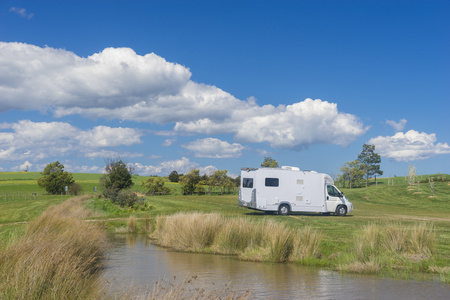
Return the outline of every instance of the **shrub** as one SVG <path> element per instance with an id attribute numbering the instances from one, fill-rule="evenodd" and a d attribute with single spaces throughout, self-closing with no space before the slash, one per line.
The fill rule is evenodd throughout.
<path id="1" fill-rule="evenodd" d="M 114 204 L 115 203 L 121 206 L 122 207 L 131 207 L 136 204 L 139 198 L 136 193 L 130 190 L 120 190 L 117 194 L 117 196 L 113 199 L 112 199 Z"/>
<path id="2" fill-rule="evenodd" d="M 69 188 L 69 190 L 68 190 L 70 195 L 79 195 L 83 190 L 82 186 L 79 184 L 75 182 L 76 183 L 71 184 Z"/>

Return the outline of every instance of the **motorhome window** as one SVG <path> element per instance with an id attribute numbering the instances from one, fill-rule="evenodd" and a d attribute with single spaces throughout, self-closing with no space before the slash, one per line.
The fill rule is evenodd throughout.
<path id="1" fill-rule="evenodd" d="M 327 191 L 329 196 L 338 197 L 340 197 L 340 193 L 335 187 L 331 185 L 327 185 Z"/>
<path id="2" fill-rule="evenodd" d="M 278 187 L 279 185 L 279 179 L 277 178 L 266 178 L 265 181 L 265 186 L 272 187 Z"/>
<path id="3" fill-rule="evenodd" d="M 245 188 L 253 188 L 253 178 L 243 178 L 242 187 Z"/>

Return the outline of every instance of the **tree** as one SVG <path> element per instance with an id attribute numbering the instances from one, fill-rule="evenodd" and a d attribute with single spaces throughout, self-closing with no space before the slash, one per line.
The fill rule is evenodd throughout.
<path id="1" fill-rule="evenodd" d="M 264 161 L 261 165 L 261 167 L 275 168 L 279 167 L 279 166 L 278 162 L 270 157 L 264 157 Z"/>
<path id="2" fill-rule="evenodd" d="M 179 180 L 179 175 L 177 171 L 176 170 L 172 171 L 169 175 L 168 178 L 170 182 L 178 182 Z"/>
<path id="3" fill-rule="evenodd" d="M 222 195 L 223 193 L 224 189 L 229 187 L 230 185 L 230 179 L 227 175 L 227 170 L 216 170 L 209 178 L 209 182 L 211 186 L 219 187 L 221 191 Z"/>
<path id="4" fill-rule="evenodd" d="M 182 188 L 183 192 L 183 194 L 192 194 L 194 193 L 196 189 L 196 185 L 199 183 L 200 179 L 199 173 L 199 169 L 192 169 L 192 170 L 183 176 L 180 181 L 180 184 Z"/>
<path id="5" fill-rule="evenodd" d="M 409 164 L 409 170 L 407 175 L 409 180 L 409 185 L 412 186 L 416 181 L 416 167 L 413 165 Z"/>
<path id="6" fill-rule="evenodd" d="M 359 161 L 361 165 L 361 169 L 364 170 L 365 175 L 366 179 L 366 186 L 367 188 L 369 178 L 377 174 L 381 175 L 384 173 L 380 169 L 381 158 L 380 155 L 375 152 L 375 145 L 371 145 L 365 144 L 364 143 L 362 152 L 358 155 L 358 161 Z"/>
<path id="7" fill-rule="evenodd" d="M 164 186 L 164 179 L 158 176 L 156 177 L 150 177 L 143 182 L 142 185 L 149 190 L 147 192 L 148 195 L 163 194 L 167 194 L 171 193 L 169 188 Z"/>
<path id="8" fill-rule="evenodd" d="M 64 170 L 64 165 L 63 165 L 57 161 L 47 165 L 41 174 L 42 175 L 37 181 L 38 185 L 45 188 L 48 193 L 53 194 L 61 194 L 65 192 L 65 186 L 71 186 L 74 182 L 72 175 Z"/>
<path id="9" fill-rule="evenodd" d="M 107 158 L 105 161 L 105 170 L 106 174 L 100 178 L 100 183 L 107 189 L 112 189 L 118 191 L 129 188 L 133 185 L 132 178 L 132 172 L 133 172 L 132 168 L 127 166 L 127 165 L 122 159 L 118 158 L 117 159 Z"/>
<path id="10" fill-rule="evenodd" d="M 341 174 L 338 179 L 344 182 L 343 186 L 345 187 L 345 182 L 348 181 L 348 187 L 351 188 L 357 186 L 359 186 L 361 181 L 364 177 L 365 171 L 361 169 L 360 161 L 356 160 L 355 161 L 347 162 L 340 168 Z"/>

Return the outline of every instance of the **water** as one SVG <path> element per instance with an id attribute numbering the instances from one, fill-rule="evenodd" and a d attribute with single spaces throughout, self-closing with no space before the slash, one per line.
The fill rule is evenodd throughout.
<path id="1" fill-rule="evenodd" d="M 144 236 L 122 235 L 116 235 L 112 240 L 112 245 L 105 261 L 106 267 L 101 276 L 110 283 L 112 292 L 128 289 L 132 287 L 146 286 L 151 288 L 155 282 L 164 279 L 171 281 L 175 277 L 177 282 L 197 276 L 189 286 L 205 288 L 212 290 L 221 290 L 226 284 L 231 284 L 234 290 L 238 291 L 253 290 L 252 299 L 426 299 L 450 299 L 450 285 L 436 282 L 426 282 L 394 280 L 347 275 L 343 275 L 332 271 L 303 267 L 290 264 L 272 264 L 247 262 L 239 261 L 231 257 L 216 255 L 184 253 L 169 251 L 151 244 Z"/>

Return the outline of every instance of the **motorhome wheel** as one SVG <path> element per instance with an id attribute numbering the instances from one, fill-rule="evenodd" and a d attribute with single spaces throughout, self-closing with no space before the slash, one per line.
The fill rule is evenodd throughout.
<path id="1" fill-rule="evenodd" d="M 288 205 L 284 204 L 282 204 L 279 208 L 279 214 L 282 215 L 288 215 L 290 211 L 290 207 Z"/>
<path id="2" fill-rule="evenodd" d="M 345 216 L 347 212 L 347 210 L 346 206 L 342 205 L 339 205 L 336 210 L 336 215 L 339 216 Z"/>

